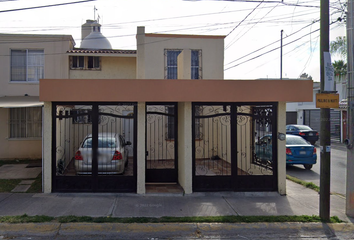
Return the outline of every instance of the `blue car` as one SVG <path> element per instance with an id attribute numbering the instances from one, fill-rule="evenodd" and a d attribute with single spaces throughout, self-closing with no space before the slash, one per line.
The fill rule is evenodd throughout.
<path id="1" fill-rule="evenodd" d="M 301 137 L 299 136 L 292 135 L 286 134 L 286 164 L 289 165 L 301 164 L 308 170 L 312 168 L 317 161 L 317 157 L 316 148 Z M 258 162 L 272 162 L 272 140 L 271 142 L 272 136 L 270 135 L 266 135 L 257 142 L 255 146 L 255 155 Z"/>
<path id="2" fill-rule="evenodd" d="M 301 137 L 312 144 L 313 145 L 315 145 L 316 141 L 318 141 L 319 137 L 318 131 L 314 130 L 308 126 L 304 125 L 286 125 L 286 134 L 290 134 L 299 136 Z"/>

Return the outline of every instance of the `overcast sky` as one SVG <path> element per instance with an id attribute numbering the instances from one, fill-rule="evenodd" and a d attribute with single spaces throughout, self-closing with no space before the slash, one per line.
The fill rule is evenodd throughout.
<path id="1" fill-rule="evenodd" d="M 26 10 L 8 11 L 8 10 L 37 7 L 45 5 L 78 2 L 83 0 L 22 0 L 12 1 L 0 0 L 0 33 L 53 34 L 69 34 L 73 36 L 76 42 L 76 47 L 80 47 L 81 35 L 81 25 L 88 19 L 94 19 L 94 6 L 97 10 L 95 16 L 99 15 L 102 26 L 102 33 L 108 38 L 115 49 L 136 49 L 136 40 L 135 36 L 137 26 L 144 26 L 147 33 L 195 34 L 218 35 L 225 35 L 225 79 L 243 79 L 280 78 L 280 46 L 281 30 L 283 30 L 283 78 L 296 78 L 305 72 L 312 76 L 315 81 L 319 81 L 319 27 L 320 9 L 318 0 L 284 0 L 284 3 L 275 1 L 252 2 L 232 1 L 192 1 L 170 0 L 101 0 L 42 8 L 35 8 Z M 336 21 L 342 14 L 341 4 L 342 0 L 331 1 L 331 22 Z M 332 23 L 331 28 L 330 40 L 334 40 L 337 36 L 344 36 L 346 32 L 344 24 Z"/>

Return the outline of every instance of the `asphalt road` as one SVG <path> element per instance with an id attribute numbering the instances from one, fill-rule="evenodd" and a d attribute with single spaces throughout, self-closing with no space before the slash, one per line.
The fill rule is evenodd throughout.
<path id="1" fill-rule="evenodd" d="M 343 144 L 335 143 L 331 143 L 331 185 L 330 190 L 332 194 L 337 194 L 345 196 L 346 192 L 346 176 L 347 156 L 347 152 L 346 148 Z M 295 177 L 308 182 L 312 182 L 318 186 L 320 186 L 320 149 L 317 145 L 317 153 L 318 155 L 317 160 L 317 164 L 315 164 L 311 170 L 305 170 L 303 166 L 301 165 L 287 166 L 287 174 L 291 176 Z"/>

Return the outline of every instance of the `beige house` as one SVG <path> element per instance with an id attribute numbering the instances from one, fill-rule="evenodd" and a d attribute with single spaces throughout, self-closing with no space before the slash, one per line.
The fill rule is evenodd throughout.
<path id="1" fill-rule="evenodd" d="M 40 79 L 39 100 L 44 103 L 43 118 L 43 171 L 45 192 L 135 192 L 144 195 L 148 184 L 163 183 L 179 185 L 186 194 L 198 191 L 276 191 L 285 195 L 285 144 L 280 135 L 285 132 L 285 120 L 286 102 L 312 101 L 312 81 L 306 80 L 223 80 L 224 36 L 151 34 L 145 33 L 144 27 L 137 27 L 137 50 L 114 50 L 100 32 L 100 25 L 94 21 L 87 21 L 82 28 L 83 41 L 80 48 L 62 48 L 66 75 L 45 75 Z M 102 147 L 109 140 L 100 138 L 103 133 L 118 134 L 128 156 L 123 174 L 115 174 L 115 167 L 122 163 L 117 146 Z M 272 150 L 267 160 L 259 158 L 259 139 L 275 135 L 271 140 Z M 108 156 L 103 152 L 112 152 Z"/>

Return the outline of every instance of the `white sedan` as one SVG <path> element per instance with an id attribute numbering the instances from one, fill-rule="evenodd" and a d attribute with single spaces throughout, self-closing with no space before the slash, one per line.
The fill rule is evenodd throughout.
<path id="1" fill-rule="evenodd" d="M 124 137 L 116 133 L 98 133 L 98 174 L 123 174 L 128 163 L 128 149 L 125 147 L 132 144 L 129 141 L 125 142 Z M 92 170 L 92 134 L 88 134 L 85 138 L 77 151 L 75 155 L 75 168 L 77 174 L 91 174 Z"/>

